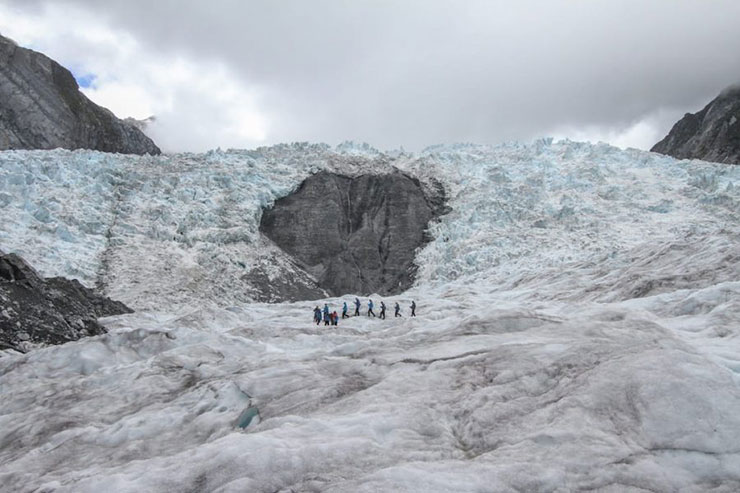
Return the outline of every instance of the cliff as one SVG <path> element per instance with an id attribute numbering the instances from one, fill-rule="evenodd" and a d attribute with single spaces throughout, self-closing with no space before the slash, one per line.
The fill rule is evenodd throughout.
<path id="1" fill-rule="evenodd" d="M 11 39 L 0 36 L 0 150 L 15 149 L 86 149 L 127 154 L 160 154 L 160 149 L 136 126 L 118 119 L 112 112 L 95 104 L 79 91 L 79 87 L 71 72 L 43 54 L 17 46 Z"/>
<path id="2" fill-rule="evenodd" d="M 416 250 L 428 241 L 425 231 L 431 220 L 444 212 L 444 193 L 441 188 L 432 196 L 425 192 L 417 179 L 400 172 L 378 175 L 365 174 L 354 178 L 328 172 L 320 172 L 306 179 L 295 193 L 277 200 L 274 207 L 264 211 L 259 229 L 286 252 L 298 261 L 304 269 L 317 279 L 319 286 L 333 295 L 352 293 L 389 295 L 402 292 L 411 286 L 415 273 L 414 258 Z"/>
<path id="3" fill-rule="evenodd" d="M 682 159 L 699 159 L 708 161 L 732 164 L 740 164 L 740 86 L 735 86 L 724 91 L 700 111 L 694 114 L 687 114 L 675 124 L 667 136 L 650 150 Z"/>

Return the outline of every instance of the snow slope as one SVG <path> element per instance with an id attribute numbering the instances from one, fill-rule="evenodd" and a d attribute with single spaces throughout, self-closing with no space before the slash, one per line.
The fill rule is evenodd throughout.
<path id="1" fill-rule="evenodd" d="M 143 158 L 63 151 L 0 153 L 0 249 L 20 251 L 47 274 L 74 275 L 148 311 L 106 319 L 110 334 L 0 358 L 0 491 L 574 491 L 740 491 L 740 218 L 740 168 L 578 143 L 543 140 L 527 145 L 436 147 L 419 154 L 381 153 L 364 146 L 280 146 L 266 149 Z M 353 317 L 334 328 L 311 325 L 312 302 L 273 305 L 248 303 L 249 292 L 238 292 L 244 270 L 274 254 L 258 233 L 259 208 L 295 187 L 310 172 L 326 168 L 347 173 L 382 172 L 393 166 L 446 186 L 453 211 L 430 229 L 435 239 L 419 253 L 420 277 L 414 289 L 385 303 L 402 302 L 404 318 L 384 320 Z M 408 319 L 409 300 L 417 299 L 419 317 Z M 324 300 L 338 309 L 341 299 Z"/>

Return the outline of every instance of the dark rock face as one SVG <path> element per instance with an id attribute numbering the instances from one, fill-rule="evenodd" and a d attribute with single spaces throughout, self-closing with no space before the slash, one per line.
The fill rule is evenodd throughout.
<path id="1" fill-rule="evenodd" d="M 13 254 L 6 255 L 0 252 L 0 349 L 13 349 L 24 352 L 28 343 L 58 344 L 79 339 L 80 337 L 105 333 L 105 329 L 96 321 L 97 317 L 133 312 L 122 303 L 108 299 L 81 285 L 78 281 L 59 278 L 44 279 L 19 257 Z"/>
<path id="2" fill-rule="evenodd" d="M 698 159 L 715 162 L 735 164 L 740 164 L 740 85 L 724 91 L 704 108 L 700 112 L 693 114 L 687 114 L 675 124 L 667 136 L 653 147 L 651 151 L 669 155 L 681 159 Z"/>
<path id="3" fill-rule="evenodd" d="M 129 154 L 160 154 L 160 149 L 136 126 L 116 118 L 112 112 L 93 103 L 80 92 L 76 81 L 69 71 L 44 55 L 18 46 L 10 40 L 0 36 L 0 150 L 11 149 L 51 149 L 59 147 L 69 149 L 88 149 Z"/>
<path id="4" fill-rule="evenodd" d="M 295 259 L 318 281 L 319 286 L 335 296 L 348 293 L 363 294 L 378 293 L 382 295 L 396 294 L 410 288 L 415 273 L 414 258 L 415 250 L 429 240 L 424 233 L 432 219 L 445 212 L 444 191 L 441 187 L 431 194 L 426 193 L 418 180 L 399 172 L 385 175 L 364 175 L 353 178 L 321 171 L 304 181 L 296 192 L 277 201 L 273 208 L 263 212 L 259 230 Z"/>

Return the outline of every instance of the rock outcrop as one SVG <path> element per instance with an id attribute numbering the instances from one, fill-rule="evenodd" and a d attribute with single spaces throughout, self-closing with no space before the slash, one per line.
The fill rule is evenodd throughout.
<path id="1" fill-rule="evenodd" d="M 105 333 L 105 329 L 98 323 L 97 318 L 131 312 L 124 304 L 109 299 L 84 286 L 77 281 L 59 277 L 44 279 L 18 255 L 0 253 L 0 349 L 13 349 L 24 352 L 33 344 L 58 344 L 79 339 L 80 337 Z"/>
<path id="2" fill-rule="evenodd" d="M 414 259 L 415 251 L 429 239 L 425 233 L 431 220 L 445 212 L 445 195 L 441 185 L 429 193 L 418 180 L 400 172 L 382 175 L 366 175 L 351 177 L 321 171 L 305 180 L 294 194 L 277 200 L 273 208 L 263 211 L 260 230 L 293 258 L 317 280 L 319 286 L 332 295 L 378 293 L 382 295 L 397 294 L 411 287 L 415 272 Z"/>
<path id="3" fill-rule="evenodd" d="M 0 150 L 13 149 L 87 149 L 128 154 L 160 154 L 160 150 L 136 125 L 117 119 L 112 112 L 95 104 L 80 92 L 77 82 L 71 72 L 43 54 L 17 46 L 11 39 L 0 36 Z"/>
<path id="4" fill-rule="evenodd" d="M 681 159 L 698 159 L 715 162 L 736 164 L 740 164 L 740 86 L 735 86 L 724 91 L 703 109 L 695 114 L 687 114 L 675 124 L 667 136 L 653 147 L 651 151 L 669 155 Z"/>

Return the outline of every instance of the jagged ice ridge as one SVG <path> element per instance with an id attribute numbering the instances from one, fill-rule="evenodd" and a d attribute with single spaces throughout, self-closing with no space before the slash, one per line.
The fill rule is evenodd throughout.
<path id="1" fill-rule="evenodd" d="M 541 140 L 531 145 L 509 144 L 496 147 L 463 145 L 430 148 L 417 155 L 402 152 L 384 154 L 364 146 L 284 145 L 250 151 L 214 151 L 201 155 L 188 154 L 154 157 L 121 156 L 87 151 L 7 152 L 0 154 L 0 201 L 5 219 L 0 227 L 0 245 L 23 255 L 45 275 L 62 275 L 105 287 L 109 295 L 141 309 L 207 299 L 226 305 L 250 300 L 247 273 L 255 264 L 266 263 L 277 274 L 292 267 L 257 231 L 261 209 L 297 187 L 309 174 L 325 169 L 350 175 L 390 172 L 392 166 L 417 176 L 424 182 L 441 181 L 446 186 L 452 211 L 430 229 L 434 240 L 419 253 L 420 284 L 444 282 L 469 275 L 505 283 L 520 275 L 535 275 L 553 266 L 565 272 L 569 264 L 609 265 L 609 271 L 629 264 L 630 249 L 706 239 L 708 244 L 736 241 L 734 226 L 738 206 L 737 169 L 695 161 L 678 162 L 670 158 L 635 150 L 622 151 L 608 146 Z"/>

